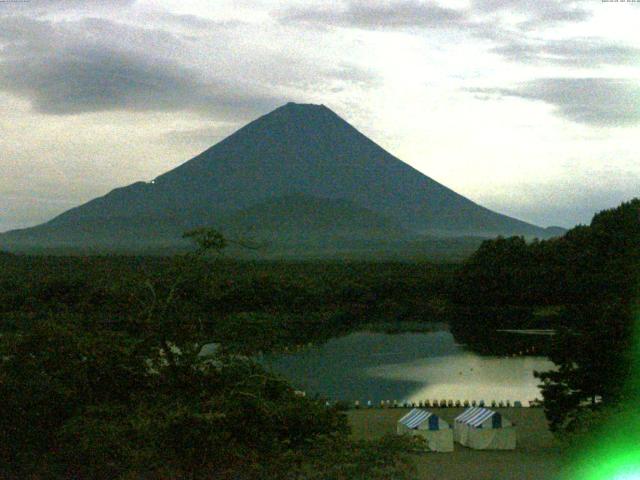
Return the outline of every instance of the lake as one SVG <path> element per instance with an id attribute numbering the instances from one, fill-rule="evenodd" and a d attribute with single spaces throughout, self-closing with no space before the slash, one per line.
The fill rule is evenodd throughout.
<path id="1" fill-rule="evenodd" d="M 417 402 L 427 400 L 449 400 L 520 401 L 526 406 L 530 400 L 541 397 L 534 371 L 552 370 L 553 364 L 546 357 L 536 356 L 501 357 L 481 356 L 471 352 L 455 342 L 453 336 L 447 331 L 392 334 L 361 332 L 330 340 L 324 344 L 307 348 L 294 354 L 272 354 L 263 356 L 260 361 L 268 368 L 288 379 L 294 387 L 311 395 L 318 394 L 331 400 L 360 401 L 363 405 L 370 401 L 378 403 L 382 400 Z"/>

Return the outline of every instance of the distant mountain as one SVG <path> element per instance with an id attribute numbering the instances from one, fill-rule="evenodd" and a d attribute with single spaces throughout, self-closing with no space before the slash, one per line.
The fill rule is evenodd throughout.
<path id="1" fill-rule="evenodd" d="M 394 157 L 324 106 L 289 103 L 252 122 L 194 158 L 148 183 L 140 182 L 118 189 L 70 210 L 42 225 L 0 235 L 0 245 L 15 249 L 30 247 L 56 247 L 143 248 L 179 244 L 182 231 L 198 226 L 211 225 L 237 233 L 245 229 L 258 236 L 284 239 L 292 237 L 361 238 L 368 236 L 397 240 L 409 236 L 434 236 L 445 237 L 513 235 L 546 237 L 559 234 L 489 210 L 447 188 Z"/>

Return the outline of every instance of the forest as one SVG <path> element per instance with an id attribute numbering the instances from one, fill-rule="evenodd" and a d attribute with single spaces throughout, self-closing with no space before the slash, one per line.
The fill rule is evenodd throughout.
<path id="1" fill-rule="evenodd" d="M 448 265 L 342 262 L 236 262 L 217 255 L 225 241 L 214 232 L 202 230 L 194 253 L 172 257 L 37 257 L 2 254 L 0 276 L 0 314 L 3 322 L 0 340 L 0 394 L 5 405 L 0 414 L 0 477 L 11 479 L 35 478 L 280 479 L 357 479 L 412 478 L 413 468 L 407 453 L 420 446 L 393 438 L 367 442 L 350 440 L 345 416 L 335 407 L 327 408 L 323 399 L 300 397 L 286 381 L 262 369 L 250 356 L 261 351 L 278 351 L 322 341 L 379 320 L 423 322 L 441 311 L 446 288 L 453 279 L 455 268 Z M 204 347 L 214 341 L 222 346 L 213 355 L 204 355 Z"/>
<path id="2" fill-rule="evenodd" d="M 453 317 L 452 331 L 468 337 L 508 325 L 545 327 L 557 330 L 545 352 L 558 368 L 554 371 L 536 373 L 542 382 L 543 404 L 551 429 L 576 444 L 620 409 L 640 400 L 640 393 L 634 373 L 639 366 L 638 349 L 638 316 L 640 257 L 640 199 L 635 199 L 616 208 L 600 212 L 594 216 L 589 226 L 578 226 L 559 238 L 527 243 L 521 237 L 501 238 L 484 242 L 475 254 L 466 261 L 458 274 L 452 302 L 467 314 Z"/>
<path id="3" fill-rule="evenodd" d="M 281 350 L 324 340 L 367 324 L 384 322 L 392 326 L 398 322 L 421 323 L 444 318 L 447 300 L 455 278 L 457 265 L 401 262 L 317 261 L 296 262 L 270 261 L 237 261 L 221 256 L 130 257 L 116 256 L 73 257 L 11 255 L 5 254 L 0 261 L 0 312 L 2 316 L 2 331 L 21 330 L 27 325 L 51 317 L 76 317 L 89 324 L 100 325 L 116 330 L 131 330 L 141 316 L 145 316 L 153 303 L 172 297 L 166 311 L 177 325 L 197 322 L 207 333 L 212 341 L 221 343 L 232 353 L 248 354 Z"/>
<path id="4" fill-rule="evenodd" d="M 322 399 L 299 397 L 287 382 L 265 371 L 250 358 L 260 352 L 288 351 L 364 328 L 389 329 L 417 328 L 431 321 L 447 322 L 456 338 L 481 353 L 508 354 L 495 340 L 496 328 L 552 328 L 558 333 L 539 347 L 558 365 L 557 371 L 537 373 L 542 384 L 545 412 L 553 430 L 566 438 L 577 438 L 610 411 L 639 393 L 628 388 L 633 361 L 633 333 L 640 254 L 640 199 L 597 214 L 589 226 L 577 226 L 561 238 L 528 242 L 519 236 L 485 241 L 464 263 L 321 261 L 237 261 L 223 255 L 228 241 L 214 230 L 200 229 L 189 234 L 195 245 L 190 253 L 167 257 L 83 256 L 67 257 L 0 254 L 0 396 L 5 403 L 0 411 L 0 476 L 4 478 L 190 478 L 194 479 L 411 478 L 412 468 L 406 453 L 418 447 L 387 438 L 378 443 L 350 441 L 345 417 L 337 408 L 326 408 Z M 206 344 L 220 344 L 215 354 L 204 355 Z"/>

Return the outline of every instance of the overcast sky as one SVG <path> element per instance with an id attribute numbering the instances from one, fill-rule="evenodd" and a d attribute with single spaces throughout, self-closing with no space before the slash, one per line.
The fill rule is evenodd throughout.
<path id="1" fill-rule="evenodd" d="M 165 0 L 58 0 L 5 1 L 0 2 L 0 230 L 36 224 L 116 187 L 153 178 L 187 160 L 251 120 L 288 101 L 325 104 L 393 154 L 439 182 L 492 209 L 544 226 L 588 223 L 593 213 L 640 194 L 640 2 L 525 0 L 369 1 Z"/>

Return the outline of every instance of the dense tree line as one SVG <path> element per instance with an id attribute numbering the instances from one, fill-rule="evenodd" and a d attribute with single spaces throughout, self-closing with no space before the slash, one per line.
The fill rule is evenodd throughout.
<path id="1" fill-rule="evenodd" d="M 413 446 L 395 438 L 372 442 L 351 441 L 343 414 L 327 407 L 321 399 L 300 398 L 287 383 L 269 373 L 247 357 L 259 351 L 277 351 L 324 340 L 379 320 L 423 320 L 439 314 L 454 268 L 446 265 L 350 262 L 239 262 L 197 253 L 170 258 L 134 257 L 59 257 L 3 256 L 0 265 L 0 396 L 4 400 L 0 416 L 0 477 L 10 479 L 35 478 L 80 478 L 327 479 L 363 479 L 411 478 L 413 470 L 406 454 Z M 203 355 L 212 341 L 221 344 L 211 359 Z"/>
<path id="2" fill-rule="evenodd" d="M 582 428 L 585 412 L 591 412 L 622 402 L 629 393 L 626 387 L 631 376 L 634 318 L 637 313 L 638 276 L 640 271 L 640 199 L 635 199 L 616 208 L 597 213 L 589 226 L 578 226 L 559 238 L 528 243 L 522 238 L 501 238 L 484 242 L 479 249 L 461 268 L 453 299 L 462 314 L 454 317 L 454 330 L 477 332 L 502 327 L 552 327 L 559 330 L 547 352 L 558 367 L 556 371 L 540 373 L 545 409 L 553 430 L 570 432 Z M 599 416 L 588 413 L 590 419 Z"/>
<path id="3" fill-rule="evenodd" d="M 601 212 L 595 215 L 590 225 L 574 227 L 562 237 L 541 241 L 537 240 L 527 243 L 522 237 L 500 238 L 483 242 L 480 247 L 463 265 L 454 292 L 454 298 L 460 305 L 529 306 L 582 304 L 588 299 L 614 301 L 629 297 L 634 287 L 635 275 L 633 268 L 638 262 L 638 227 L 637 209 L 640 201 L 636 199 L 617 208 Z"/>
<path id="4" fill-rule="evenodd" d="M 413 445 L 403 441 L 357 442 L 349 440 L 346 419 L 339 411 L 325 406 L 322 401 L 299 397 L 285 381 L 268 373 L 248 358 L 222 355 L 206 356 L 195 354 L 194 343 L 181 341 L 163 327 L 155 328 L 142 338 L 103 329 L 63 316 L 38 323 L 18 334 L 3 335 L 0 341 L 0 395 L 4 402 L 0 414 L 0 477 L 8 479 L 40 478 L 147 479 L 240 479 L 373 478 L 408 478 L 412 471 L 406 455 Z M 165 349 L 168 340 L 172 353 Z"/>
<path id="5" fill-rule="evenodd" d="M 38 322 L 52 314 L 76 314 L 88 321 L 133 333 L 138 319 L 147 315 L 148 305 L 156 298 L 164 298 L 172 291 L 173 301 L 166 313 L 189 324 L 195 319 L 212 333 L 213 340 L 237 345 L 243 353 L 273 350 L 325 340 L 368 323 L 383 321 L 408 321 L 421 322 L 443 317 L 442 303 L 446 302 L 456 266 L 402 263 L 338 262 L 244 262 L 215 257 L 191 260 L 188 269 L 181 268 L 172 258 L 136 257 L 37 257 L 17 255 L 0 260 L 0 330 L 22 329 L 30 322 Z M 243 321 L 252 326 L 252 335 L 237 328 Z M 180 282 L 174 283 L 180 270 Z"/>

